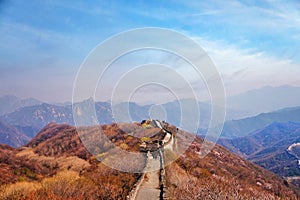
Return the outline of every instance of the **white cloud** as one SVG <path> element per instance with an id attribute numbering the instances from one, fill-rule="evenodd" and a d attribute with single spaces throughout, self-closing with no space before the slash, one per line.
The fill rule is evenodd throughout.
<path id="1" fill-rule="evenodd" d="M 287 84 L 300 86 L 300 64 L 294 63 L 290 60 L 276 58 L 271 56 L 264 52 L 259 52 L 254 49 L 242 49 L 236 46 L 228 44 L 223 41 L 210 41 L 199 37 L 194 38 L 207 52 L 209 56 L 210 56 L 222 75 L 223 80 L 227 91 L 230 94 L 238 93 L 247 90 L 267 85 L 279 86 Z"/>
<path id="2" fill-rule="evenodd" d="M 189 9 L 190 14 L 178 14 L 171 16 L 175 19 L 179 19 L 181 23 L 194 26 L 211 25 L 214 27 L 220 27 L 221 30 L 225 29 L 232 34 L 238 34 L 242 32 L 246 35 L 255 35 L 262 33 L 270 35 L 279 34 L 282 36 L 285 35 L 289 37 L 294 37 L 294 33 L 289 30 L 297 30 L 298 33 L 300 29 L 300 4 L 284 1 L 262 1 L 259 3 L 252 2 L 230 1 L 207 1 L 180 1 L 181 4 Z"/>

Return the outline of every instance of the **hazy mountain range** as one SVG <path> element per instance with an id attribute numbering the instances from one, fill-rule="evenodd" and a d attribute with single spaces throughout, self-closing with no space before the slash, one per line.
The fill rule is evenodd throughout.
<path id="1" fill-rule="evenodd" d="M 300 122 L 300 107 L 295 107 L 291 108 L 287 108 L 267 113 L 263 113 L 256 116 L 244 118 L 245 119 L 234 120 L 230 120 L 225 122 L 221 136 L 227 138 L 232 138 L 245 136 L 256 130 L 263 128 L 268 125 L 274 122 Z"/>
<path id="2" fill-rule="evenodd" d="M 1 115 L 12 112 L 18 109 L 18 108 L 35 105 L 39 104 L 43 103 L 42 102 L 36 99 L 32 98 L 25 99 L 21 99 L 15 96 L 11 95 L 5 95 L 7 96 L 0 97 L 0 115 Z"/>
<path id="3" fill-rule="evenodd" d="M 243 118 L 247 116 L 251 116 L 262 113 L 281 109 L 282 108 L 300 106 L 299 100 L 300 96 L 300 87 L 286 85 L 277 87 L 266 86 L 262 88 L 252 90 L 233 96 L 227 96 L 227 112 L 230 116 L 226 119 L 234 119 Z M 22 107 L 30 106 L 45 103 L 33 98 L 21 99 L 15 96 L 10 95 L 0 97 L 0 115 L 6 114 L 14 111 Z M 67 106 L 73 104 L 70 102 L 64 102 L 62 103 L 51 103 L 49 104 L 60 106 Z M 211 104 L 208 102 L 201 102 L 204 104 Z"/>
<path id="4" fill-rule="evenodd" d="M 24 144 L 29 141 L 31 137 L 30 137 L 23 133 L 25 132 L 21 132 L 16 128 L 7 124 L 0 120 L 0 143 L 5 144 L 7 144 L 14 147 L 17 146 Z"/>
<path id="5" fill-rule="evenodd" d="M 220 139 L 219 143 L 228 149 L 236 154 L 240 155 L 267 169 L 272 171 L 277 174 L 281 176 L 286 177 L 292 180 L 300 187 L 300 180 L 299 182 L 300 172 L 300 123 L 290 122 L 281 123 L 275 122 L 265 127 L 251 133 L 246 136 L 233 139 Z"/>
<path id="6" fill-rule="evenodd" d="M 259 90 L 250 91 L 235 97 L 230 97 L 228 101 L 229 105 L 227 119 L 225 123 L 219 143 L 227 148 L 231 151 L 273 172 L 282 177 L 285 177 L 287 181 L 296 185 L 300 186 L 299 180 L 300 174 L 299 167 L 300 161 L 300 107 L 296 100 L 299 88 L 286 86 L 276 88 L 270 87 L 266 87 Z M 52 153 L 57 150 L 52 150 L 51 144 L 61 145 L 53 139 L 48 143 L 41 146 L 38 138 L 42 135 L 46 142 L 56 134 L 56 131 L 63 130 L 64 128 L 54 124 L 47 125 L 52 122 L 74 125 L 72 110 L 79 112 L 86 109 L 89 110 L 94 104 L 92 98 L 72 105 L 68 104 L 55 105 L 43 103 L 36 101 L 36 104 L 23 106 L 20 104 L 14 109 L 10 108 L 11 112 L 7 112 L 0 116 L 0 142 L 14 147 L 18 147 L 28 143 L 29 145 L 35 143 L 31 148 L 37 148 L 42 152 L 47 152 Z M 110 124 L 116 121 L 121 121 L 128 122 L 128 115 L 132 121 L 139 121 L 149 118 L 149 110 L 153 105 L 141 105 L 131 102 L 126 102 L 117 104 L 112 108 L 110 103 L 106 102 L 95 102 L 95 109 L 98 121 L 102 124 Z M 167 115 L 166 121 L 179 127 L 179 120 L 181 115 L 180 104 L 190 105 L 191 100 L 185 99 L 180 102 L 176 101 L 166 103 L 161 105 Z M 210 117 L 210 105 L 199 101 L 198 105 L 201 116 L 199 134 L 204 133 L 209 123 Z M 274 93 L 289 95 L 288 98 L 281 98 L 280 101 L 270 94 L 270 90 Z M 5 107 L 5 100 L 12 98 L 3 97 L 1 106 Z M 266 112 L 248 117 L 249 113 L 253 114 L 261 111 Z M 54 136 L 62 142 L 65 136 Z M 36 137 L 36 134 L 42 129 L 43 134 Z M 266 179 L 257 178 L 259 184 Z M 193 107 L 186 106 L 186 110 L 193 109 Z M 184 167 L 179 162 L 177 167 Z M 124 110 L 128 110 L 130 114 L 123 112 Z M 264 107 L 263 105 L 268 105 L 267 97 L 270 105 Z M 244 107 L 242 101 L 246 101 Z M 228 157 L 224 158 L 228 163 Z M 257 103 L 261 100 L 261 105 Z M 90 117 L 92 117 L 88 115 L 86 121 Z M 225 155 L 222 151 L 221 155 Z M 219 152 L 215 155 L 220 155 Z"/>
<path id="7" fill-rule="evenodd" d="M 267 86 L 259 89 L 251 90 L 247 92 L 234 96 L 227 98 L 227 104 L 228 108 L 235 110 L 247 112 L 249 117 L 261 113 L 277 110 L 288 107 L 292 107 L 299 106 L 300 102 L 300 87 L 296 87 L 287 85 L 283 85 L 285 86 L 275 87 Z"/>
<path id="8" fill-rule="evenodd" d="M 289 86 L 275 87 L 265 87 L 260 89 L 247 92 L 234 97 L 230 97 L 228 101 L 227 118 L 223 131 L 222 136 L 230 138 L 239 136 L 243 136 L 253 131 L 261 128 L 273 122 L 299 121 L 299 108 L 282 110 L 271 113 L 265 113 L 252 117 L 240 119 L 252 113 L 296 105 L 300 105 L 298 98 L 300 88 Z M 19 146 L 23 144 L 35 135 L 39 130 L 50 122 L 63 123 L 74 125 L 72 111 L 72 107 L 69 103 L 63 104 L 48 104 L 32 99 L 27 99 L 23 100 L 13 96 L 5 96 L 0 99 L 0 109 L 3 114 L 0 118 L 0 120 L 11 128 L 6 130 L 6 134 L 0 135 L 0 142 L 15 146 Z M 128 103 L 124 102 L 116 105 L 112 108 L 109 102 L 95 102 L 95 109 L 98 122 L 102 124 L 108 124 L 114 122 L 120 122 L 140 121 L 144 119 L 150 118 L 149 111 L 152 105 L 141 105 L 132 102 Z M 180 104 L 185 106 L 186 111 L 195 112 L 192 104 L 192 100 L 184 99 L 184 100 L 165 103 L 161 105 L 166 115 L 166 121 L 180 127 L 180 118 L 182 115 Z M 203 135 L 209 124 L 211 116 L 210 114 L 211 108 L 210 103 L 198 102 L 200 116 L 199 133 Z M 79 105 L 81 109 L 90 108 L 94 103 L 92 99 L 87 100 L 74 104 L 74 108 Z M 12 134 L 17 133 L 19 139 L 9 142 L 12 137 L 6 138 L 8 131 Z M 275 99 L 276 95 L 285 95 L 286 98 Z M 189 120 L 194 121 L 188 118 L 193 115 L 185 115 Z M 129 116 L 127 112 L 129 109 Z"/>

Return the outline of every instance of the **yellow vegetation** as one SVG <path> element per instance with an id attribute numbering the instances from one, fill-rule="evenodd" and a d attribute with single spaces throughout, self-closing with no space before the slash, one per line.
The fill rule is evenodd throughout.
<path id="1" fill-rule="evenodd" d="M 80 177 L 77 172 L 71 171 L 62 171 L 55 176 L 50 178 L 46 178 L 41 182 L 18 182 L 13 184 L 2 186 L 0 189 L 1 190 L 0 197 L 1 200 L 7 200 L 30 199 L 52 199 L 56 200 L 61 199 L 89 199 L 89 197 L 93 197 L 94 193 L 96 189 L 95 185 L 90 181 L 83 177 Z"/>
<path id="2" fill-rule="evenodd" d="M 140 139 L 143 143 L 143 141 L 150 141 L 152 139 L 148 137 L 143 137 Z"/>

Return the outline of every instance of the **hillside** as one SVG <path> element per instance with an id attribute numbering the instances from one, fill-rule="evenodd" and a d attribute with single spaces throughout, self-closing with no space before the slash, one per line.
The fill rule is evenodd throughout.
<path id="1" fill-rule="evenodd" d="M 300 170 L 298 161 L 300 157 L 300 153 L 297 150 L 298 146 L 297 145 L 300 141 L 300 123 L 289 122 L 285 123 L 278 123 L 276 122 L 271 124 L 244 137 L 232 139 L 223 139 L 219 140 L 219 144 L 224 146 L 233 152 L 242 156 L 265 168 L 270 170 L 279 175 L 291 180 L 296 178 L 300 176 Z M 296 183 L 300 186 L 300 182 L 294 181 Z"/>
<path id="2" fill-rule="evenodd" d="M 225 149 L 219 146 L 215 147 L 210 154 L 203 159 L 199 158 L 198 152 L 200 148 L 200 144 L 196 142 L 188 150 L 188 151 L 177 160 L 166 168 L 167 178 L 167 182 L 170 188 L 170 191 L 176 199 L 208 199 L 209 196 L 212 199 L 274 199 L 279 197 L 294 198 L 290 190 L 290 189 L 294 187 L 266 170 L 240 158 L 240 157 L 230 153 Z"/>
<path id="3" fill-rule="evenodd" d="M 92 156 L 84 147 L 74 127 L 64 124 L 57 124 L 51 123 L 45 127 L 25 146 L 16 149 L 0 144 L 0 161 L 1 169 L 0 178 L 2 182 L 0 198 L 8 197 L 16 199 L 21 194 L 27 199 L 42 199 L 47 195 L 54 199 L 125 199 L 141 177 L 142 173 L 131 173 L 118 171 L 105 166 L 107 157 L 105 153 L 111 151 L 112 145 L 95 139 L 94 130 L 100 127 L 113 144 L 129 152 L 139 152 L 141 142 L 161 140 L 161 136 L 166 131 L 176 132 L 176 127 L 167 124 L 163 124 L 165 131 L 154 124 L 145 125 L 137 123 L 133 124 L 114 124 L 83 128 L 85 136 L 94 141 L 99 141 L 96 146 L 101 148 L 94 151 Z M 218 145 L 205 157 L 201 158 L 199 153 L 203 140 L 197 137 L 185 153 L 180 155 L 176 161 L 168 163 L 176 153 L 166 149 L 164 153 L 164 160 L 168 165 L 165 169 L 165 190 L 170 199 L 193 199 L 197 198 L 206 199 L 209 195 L 213 198 L 248 199 L 275 199 L 281 197 L 289 199 L 296 199 L 294 187 L 271 173 L 231 153 Z M 145 168 L 146 157 L 142 157 L 126 167 L 136 170 Z M 179 147 L 184 146 L 185 138 L 193 136 L 180 130 L 176 134 L 176 139 Z"/>
<path id="4" fill-rule="evenodd" d="M 27 199 L 100 199 L 124 199 L 129 191 L 140 175 L 125 173 L 109 168 L 97 161 L 85 148 L 82 144 L 74 127 L 64 124 L 60 125 L 52 123 L 45 127 L 26 145 L 16 149 L 3 145 L 0 149 L 0 157 L 1 173 L 0 199 L 20 199 L 21 195 Z"/>

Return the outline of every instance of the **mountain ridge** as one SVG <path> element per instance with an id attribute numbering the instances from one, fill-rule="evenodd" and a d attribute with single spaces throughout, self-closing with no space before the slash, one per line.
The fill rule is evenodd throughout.
<path id="1" fill-rule="evenodd" d="M 300 87 L 287 85 L 277 86 L 278 87 L 270 86 L 266 86 L 261 88 L 250 90 L 245 92 L 228 98 L 228 106 L 233 109 L 242 110 L 247 111 L 249 116 L 256 115 L 260 113 L 269 112 L 283 108 L 288 107 L 292 107 L 299 106 L 300 91 Z"/>
<path id="2" fill-rule="evenodd" d="M 32 98 L 22 99 L 17 97 L 13 95 L 6 95 L 1 97 L 0 98 L 0 115 L 6 114 L 14 111 L 19 108 L 29 106 L 40 104 L 42 103 L 42 102 L 36 99 Z"/>
<path id="3" fill-rule="evenodd" d="M 20 145 L 25 143 L 29 141 L 31 139 L 28 136 L 20 132 L 14 127 L 11 126 L 0 120 L 0 135 L 1 143 L 3 143 L 11 146 L 14 147 L 20 146 Z"/>
<path id="4" fill-rule="evenodd" d="M 258 115 L 252 117 L 248 117 L 243 119 L 227 121 L 225 122 L 221 136 L 227 138 L 232 138 L 245 136 L 251 133 L 252 132 L 265 127 L 274 122 L 294 122 L 299 123 L 300 121 L 300 107 L 296 106 L 298 107 L 293 107 L 282 109 L 275 111 L 267 113 L 262 113 Z"/>

